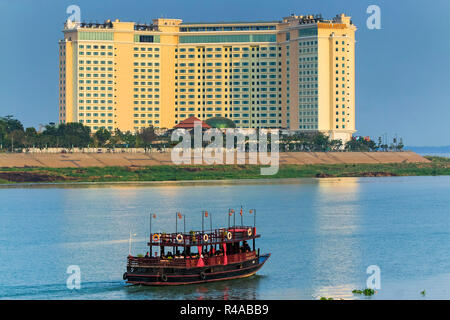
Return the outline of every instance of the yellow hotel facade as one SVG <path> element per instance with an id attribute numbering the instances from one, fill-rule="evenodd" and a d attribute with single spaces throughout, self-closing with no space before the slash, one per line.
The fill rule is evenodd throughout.
<path id="1" fill-rule="evenodd" d="M 100 24 L 82 23 L 67 21 L 63 30 L 64 38 L 59 43 L 59 123 L 79 122 L 90 127 L 94 132 L 100 128 L 133 132 L 146 127 L 171 128 L 191 115 L 203 120 L 219 116 L 233 120 L 239 128 L 282 128 L 298 131 L 321 131 L 336 139 L 349 140 L 355 129 L 355 27 L 348 16 L 341 14 L 328 21 L 319 16 L 302 16 L 292 15 L 279 21 L 258 22 L 184 23 L 178 19 L 159 18 L 147 25 L 132 22 L 110 21 Z"/>

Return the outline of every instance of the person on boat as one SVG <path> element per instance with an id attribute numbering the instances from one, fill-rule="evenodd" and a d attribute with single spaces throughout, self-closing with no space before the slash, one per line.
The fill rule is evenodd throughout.
<path id="1" fill-rule="evenodd" d="M 251 249 L 246 240 L 244 240 L 243 243 L 244 252 L 250 252 L 251 250 Z"/>
<path id="2" fill-rule="evenodd" d="M 146 252 L 145 258 L 149 258 L 149 252 Z"/>

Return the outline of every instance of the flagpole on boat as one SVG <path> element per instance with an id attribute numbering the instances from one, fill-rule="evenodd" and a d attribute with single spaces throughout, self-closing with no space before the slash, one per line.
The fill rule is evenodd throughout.
<path id="1" fill-rule="evenodd" d="M 131 231 L 130 229 L 129 236 L 129 256 L 131 256 Z"/>
<path id="2" fill-rule="evenodd" d="M 253 234 L 254 232 L 253 236 L 256 236 L 256 209 L 251 209 L 249 212 L 251 215 L 253 212 L 254 216 L 254 225 Z M 253 238 L 253 251 L 255 251 L 255 238 Z"/>
<path id="3" fill-rule="evenodd" d="M 150 213 L 150 245 L 151 243 L 150 248 L 150 257 L 152 257 L 152 249 L 153 247 L 152 242 L 153 242 L 152 237 L 152 218 L 156 217 L 154 213 Z"/>
<path id="4" fill-rule="evenodd" d="M 241 226 L 243 226 L 243 210 L 242 212 L 243 209 L 241 204 L 240 216 L 241 214 Z"/>

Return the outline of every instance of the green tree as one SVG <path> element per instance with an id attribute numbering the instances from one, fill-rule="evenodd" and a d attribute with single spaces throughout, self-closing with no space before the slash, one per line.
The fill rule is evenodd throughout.
<path id="1" fill-rule="evenodd" d="M 118 145 L 124 144 L 123 143 L 123 135 L 120 129 L 116 128 L 111 136 L 109 140 L 109 144 L 113 147 L 115 147 Z"/>
<path id="2" fill-rule="evenodd" d="M 3 146 L 5 142 L 6 136 L 6 123 L 1 117 L 0 120 L 0 146 L 2 150 L 3 148 Z"/>
<path id="3" fill-rule="evenodd" d="M 46 125 L 44 132 L 40 136 L 40 141 L 41 147 L 63 147 L 67 148 L 76 147 L 87 147 L 91 141 L 90 132 L 90 128 L 80 123 L 71 123 L 63 124 L 65 123 L 57 125 L 53 124 Z"/>
<path id="4" fill-rule="evenodd" d="M 320 132 L 319 132 L 315 134 L 314 135 L 312 140 L 314 151 L 323 151 L 323 152 L 331 150 L 330 149 L 330 140 L 328 136 Z"/>
<path id="5" fill-rule="evenodd" d="M 98 146 L 102 146 L 101 147 L 105 146 L 106 142 L 111 138 L 111 132 L 108 130 L 104 128 L 100 128 L 100 129 L 96 131 L 94 135 L 96 139 L 98 142 Z"/>
<path id="6" fill-rule="evenodd" d="M 341 139 L 337 139 L 335 140 L 331 140 L 330 143 L 330 147 L 332 151 L 338 151 L 342 150 L 343 144 L 342 140 Z"/>
<path id="7" fill-rule="evenodd" d="M 57 134 L 58 142 L 59 146 L 68 148 L 72 147 L 86 147 L 90 144 L 91 140 L 90 132 L 90 128 L 80 123 L 74 123 L 60 124 L 57 129 Z"/>
<path id="8" fill-rule="evenodd" d="M 6 132 L 7 133 L 9 134 L 10 133 L 17 130 L 22 131 L 24 131 L 24 128 L 22 124 L 19 120 L 15 119 L 14 119 L 12 115 L 7 115 L 9 116 L 1 117 L 0 119 L 4 124 Z"/>
<path id="9" fill-rule="evenodd" d="M 345 148 L 346 151 L 361 152 L 365 152 L 376 151 L 378 148 L 377 144 L 374 141 L 370 140 L 363 139 L 362 137 L 357 137 L 359 138 L 353 138 L 349 141 L 346 143 Z"/>
<path id="10" fill-rule="evenodd" d="M 152 142 L 156 140 L 157 136 L 154 130 L 153 126 L 149 126 L 151 127 L 144 128 L 140 130 L 137 134 L 138 137 L 140 141 L 139 141 L 141 146 L 142 145 L 146 148 L 150 146 L 151 146 Z"/>
<path id="11" fill-rule="evenodd" d="M 13 151 L 17 148 L 20 148 L 24 146 L 25 136 L 24 131 L 20 130 L 14 130 L 8 134 L 9 141 L 10 139 L 10 146 L 12 151 Z"/>
<path id="12" fill-rule="evenodd" d="M 34 127 L 30 127 L 25 129 L 25 139 L 24 143 L 25 147 L 31 147 L 35 145 L 36 145 L 38 138 L 38 134 L 35 128 Z"/>
<path id="13" fill-rule="evenodd" d="M 13 116 L 9 115 L 4 117 L 0 117 L 0 145 L 5 149 L 11 149 L 19 147 L 23 147 L 24 139 L 24 134 L 23 127 L 22 123 L 18 120 L 13 118 Z"/>
<path id="14" fill-rule="evenodd" d="M 122 135 L 123 143 L 128 147 L 132 148 L 136 147 L 136 135 L 133 135 L 129 130 Z"/>
<path id="15" fill-rule="evenodd" d="M 47 124 L 49 125 L 45 125 L 45 128 L 39 138 L 39 147 L 43 148 L 48 147 L 57 147 L 58 143 L 58 130 L 55 124 Z"/>

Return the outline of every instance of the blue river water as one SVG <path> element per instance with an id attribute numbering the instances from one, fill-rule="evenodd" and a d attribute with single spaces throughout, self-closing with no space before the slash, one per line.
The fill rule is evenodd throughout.
<path id="1" fill-rule="evenodd" d="M 0 186 L 0 299 L 316 299 L 323 297 L 350 299 L 450 299 L 450 177 L 435 177 L 340 178 L 181 183 L 107 184 Z M 132 250 L 133 255 L 147 252 L 146 242 L 149 232 L 149 213 L 157 214 L 152 226 L 153 231 L 175 232 L 175 213 L 179 211 L 186 215 L 186 230 L 201 229 L 201 210 L 208 210 L 214 227 L 228 226 L 227 208 L 233 208 L 238 212 L 241 204 L 244 208 L 244 224 L 253 224 L 253 217 L 247 211 L 256 208 L 256 229 L 263 237 L 256 243 L 262 252 L 271 252 L 272 256 L 257 275 L 245 279 L 206 284 L 164 288 L 129 286 L 122 280 L 129 248 L 129 234 L 133 233 Z M 366 288 L 367 268 L 372 265 L 379 266 L 381 287 L 373 297 L 353 295 L 352 290 Z M 80 267 L 81 289 L 69 289 L 66 284 L 68 267 L 74 265 Z"/>

